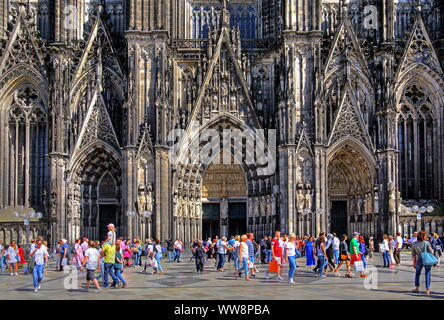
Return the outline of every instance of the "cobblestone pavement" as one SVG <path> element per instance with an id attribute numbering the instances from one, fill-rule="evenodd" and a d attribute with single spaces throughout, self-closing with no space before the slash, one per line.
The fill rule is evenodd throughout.
<path id="1" fill-rule="evenodd" d="M 265 265 L 259 265 L 260 272 L 257 279 L 248 282 L 244 279 L 234 277 L 232 263 L 226 264 L 226 272 L 216 272 L 214 266 L 214 260 L 210 260 L 206 263 L 204 275 L 196 275 L 194 264 L 184 257 L 181 263 L 169 263 L 165 257 L 162 262 L 166 272 L 162 275 L 154 275 L 141 273 L 142 268 L 126 268 L 123 274 L 128 283 L 128 289 L 113 289 L 105 290 L 98 294 L 94 292 L 86 292 L 84 288 L 86 272 L 78 272 L 78 281 L 72 281 L 74 275 L 54 271 L 54 265 L 48 266 L 42 285 L 42 289 L 36 294 L 33 290 L 31 275 L 10 276 L 6 271 L 0 275 L 0 300 L 17 299 L 66 299 L 73 300 L 96 299 L 162 299 L 185 300 L 205 299 L 224 300 L 251 299 L 255 300 L 290 299 L 366 299 L 375 300 L 398 299 L 444 299 L 444 265 L 432 269 L 432 296 L 425 296 L 422 286 L 420 295 L 409 292 L 413 289 L 414 270 L 411 266 L 410 254 L 404 253 L 402 257 L 404 263 L 395 269 L 381 268 L 382 260 L 379 254 L 370 261 L 370 270 L 374 270 L 368 278 L 344 278 L 344 270 L 340 278 L 330 274 L 326 278 L 322 279 L 315 276 L 311 268 L 305 267 L 305 258 L 298 259 L 298 266 L 294 285 L 288 285 L 286 275 L 288 268 L 284 268 L 284 280 L 278 282 L 274 277 L 269 280 L 264 279 Z M 420 283 L 424 284 L 424 274 Z"/>

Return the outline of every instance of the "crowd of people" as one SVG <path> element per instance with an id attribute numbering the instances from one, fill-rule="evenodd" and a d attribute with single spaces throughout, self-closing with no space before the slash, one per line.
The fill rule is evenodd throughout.
<path id="1" fill-rule="evenodd" d="M 425 269 L 426 293 L 430 295 L 431 270 L 433 266 L 439 267 L 442 253 L 442 240 L 435 232 L 427 236 L 424 231 L 416 232 L 408 239 L 398 232 L 395 236 L 385 234 L 377 245 L 372 237 L 366 239 L 356 231 L 349 240 L 347 235 L 338 236 L 334 233 L 320 232 L 317 237 L 308 235 L 301 237 L 294 234 L 283 235 L 277 230 L 273 237 L 265 236 L 257 242 L 252 233 L 234 236 L 227 239 L 226 236 L 210 238 L 204 240 L 196 238 L 190 244 L 190 261 L 194 259 L 197 273 L 204 273 L 205 265 L 214 259 L 214 267 L 216 272 L 225 272 L 227 263 L 230 264 L 230 271 L 236 279 L 243 276 L 247 282 L 258 277 L 260 272 L 258 264 L 266 264 L 264 276 L 268 280 L 273 273 L 278 281 L 284 279 L 283 268 L 288 268 L 286 274 L 289 284 L 294 284 L 298 263 L 312 270 L 313 275 L 323 279 L 329 273 L 341 278 L 344 265 L 346 278 L 358 277 L 367 278 L 366 269 L 369 259 L 373 258 L 376 250 L 382 253 L 384 268 L 395 268 L 401 264 L 401 250 L 411 250 L 413 266 L 416 270 L 414 292 L 419 292 L 419 280 L 422 270 Z M 140 273 L 165 274 L 162 260 L 165 256 L 170 263 L 180 263 L 185 247 L 181 239 L 166 239 L 164 248 L 159 239 L 125 239 L 117 236 L 114 224 L 109 224 L 106 238 L 102 241 L 93 241 L 86 238 L 77 239 L 72 246 L 64 239 L 60 240 L 49 254 L 48 245 L 41 237 L 34 239 L 26 252 L 13 241 L 5 247 L 0 240 L 0 267 L 2 272 L 9 266 L 10 276 L 18 275 L 18 269 L 23 268 L 25 274 L 32 273 L 34 289 L 37 293 L 41 286 L 45 268 L 50 258 L 54 258 L 57 271 L 74 268 L 86 274 L 86 291 L 92 284 L 98 292 L 111 287 L 118 288 L 127 288 L 127 283 L 123 275 L 127 267 L 140 268 Z"/>

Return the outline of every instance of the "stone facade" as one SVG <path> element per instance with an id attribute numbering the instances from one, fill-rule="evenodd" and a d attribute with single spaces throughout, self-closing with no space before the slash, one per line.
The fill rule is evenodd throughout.
<path id="1" fill-rule="evenodd" d="M 106 223 L 115 222 L 120 235 L 161 238 L 179 237 L 189 242 L 192 237 L 251 231 L 260 236 L 278 229 L 286 233 L 311 234 L 324 230 L 345 233 L 356 231 L 375 236 L 402 229 L 399 219 L 402 200 L 442 202 L 444 197 L 442 159 L 443 139 L 444 78 L 441 61 L 444 56 L 444 18 L 438 14 L 444 9 L 439 1 L 419 0 L 211 0 L 53 0 L 0 0 L 0 237 L 10 242 L 16 224 L 6 212 L 29 209 L 45 212 L 41 222 L 32 222 L 34 230 L 45 224 L 44 235 L 54 239 L 67 238 L 70 242 L 81 236 L 102 239 Z M 227 167 L 201 161 L 201 152 L 206 150 L 201 135 L 226 130 L 263 135 L 267 146 L 266 162 L 248 162 L 244 154 L 258 147 L 245 136 L 239 148 L 224 149 L 219 155 L 233 162 Z M 212 162 L 219 156 L 211 152 Z M 171 137 L 178 131 L 185 135 Z"/>

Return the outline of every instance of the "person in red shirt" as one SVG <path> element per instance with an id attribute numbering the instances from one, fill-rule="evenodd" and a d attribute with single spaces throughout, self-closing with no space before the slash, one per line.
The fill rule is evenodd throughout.
<path id="1" fill-rule="evenodd" d="M 283 249 L 284 243 L 282 239 L 280 237 L 280 233 L 281 232 L 277 231 L 275 232 L 275 236 L 272 240 L 271 243 L 271 247 L 272 259 L 278 261 L 277 278 L 279 280 L 283 280 L 283 279 L 280 274 L 281 269 L 280 266 L 284 261 L 283 254 Z M 268 278 L 269 280 L 268 272 L 267 272 L 265 276 L 267 280 Z"/>

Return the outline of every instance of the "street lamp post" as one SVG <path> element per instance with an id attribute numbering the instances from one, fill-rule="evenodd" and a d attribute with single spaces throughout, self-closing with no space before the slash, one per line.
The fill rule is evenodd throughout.
<path id="1" fill-rule="evenodd" d="M 151 226 L 150 222 L 151 220 L 152 212 L 150 211 L 145 210 L 142 215 L 146 220 L 147 225 L 148 227 L 145 231 L 149 233 L 147 234 L 145 234 L 145 238 L 150 237 L 151 237 L 151 229 L 150 231 Z"/>
<path id="2" fill-rule="evenodd" d="M 317 220 L 319 215 L 319 217 L 325 214 L 325 210 L 321 208 L 314 210 L 316 211 L 311 211 L 311 209 L 307 208 L 306 207 L 303 211 L 303 215 L 306 216 L 310 214 L 314 214 Z M 312 231 L 313 229 L 316 234 L 315 226 L 314 228 L 313 223 L 312 224 Z"/>
<path id="3" fill-rule="evenodd" d="M 31 211 L 27 213 L 22 213 L 14 212 L 13 215 L 17 217 L 22 219 L 26 229 L 26 236 L 25 245 L 27 245 L 29 240 L 30 218 L 31 219 L 41 219 L 43 216 L 43 214 L 44 213 Z"/>
<path id="4" fill-rule="evenodd" d="M 133 219 L 137 214 L 137 212 L 136 211 L 128 210 L 126 214 L 128 218 L 129 221 L 128 226 L 129 226 L 128 235 L 129 238 L 133 238 Z"/>
<path id="5" fill-rule="evenodd" d="M 418 205 L 414 205 L 414 206 L 406 208 L 407 212 L 415 213 L 417 216 L 417 223 L 418 221 L 417 227 L 418 229 L 422 229 L 422 223 L 419 221 L 422 220 L 422 215 L 426 213 L 431 213 L 434 211 L 434 207 L 430 205 L 426 207 L 424 206 L 419 207 Z"/>

